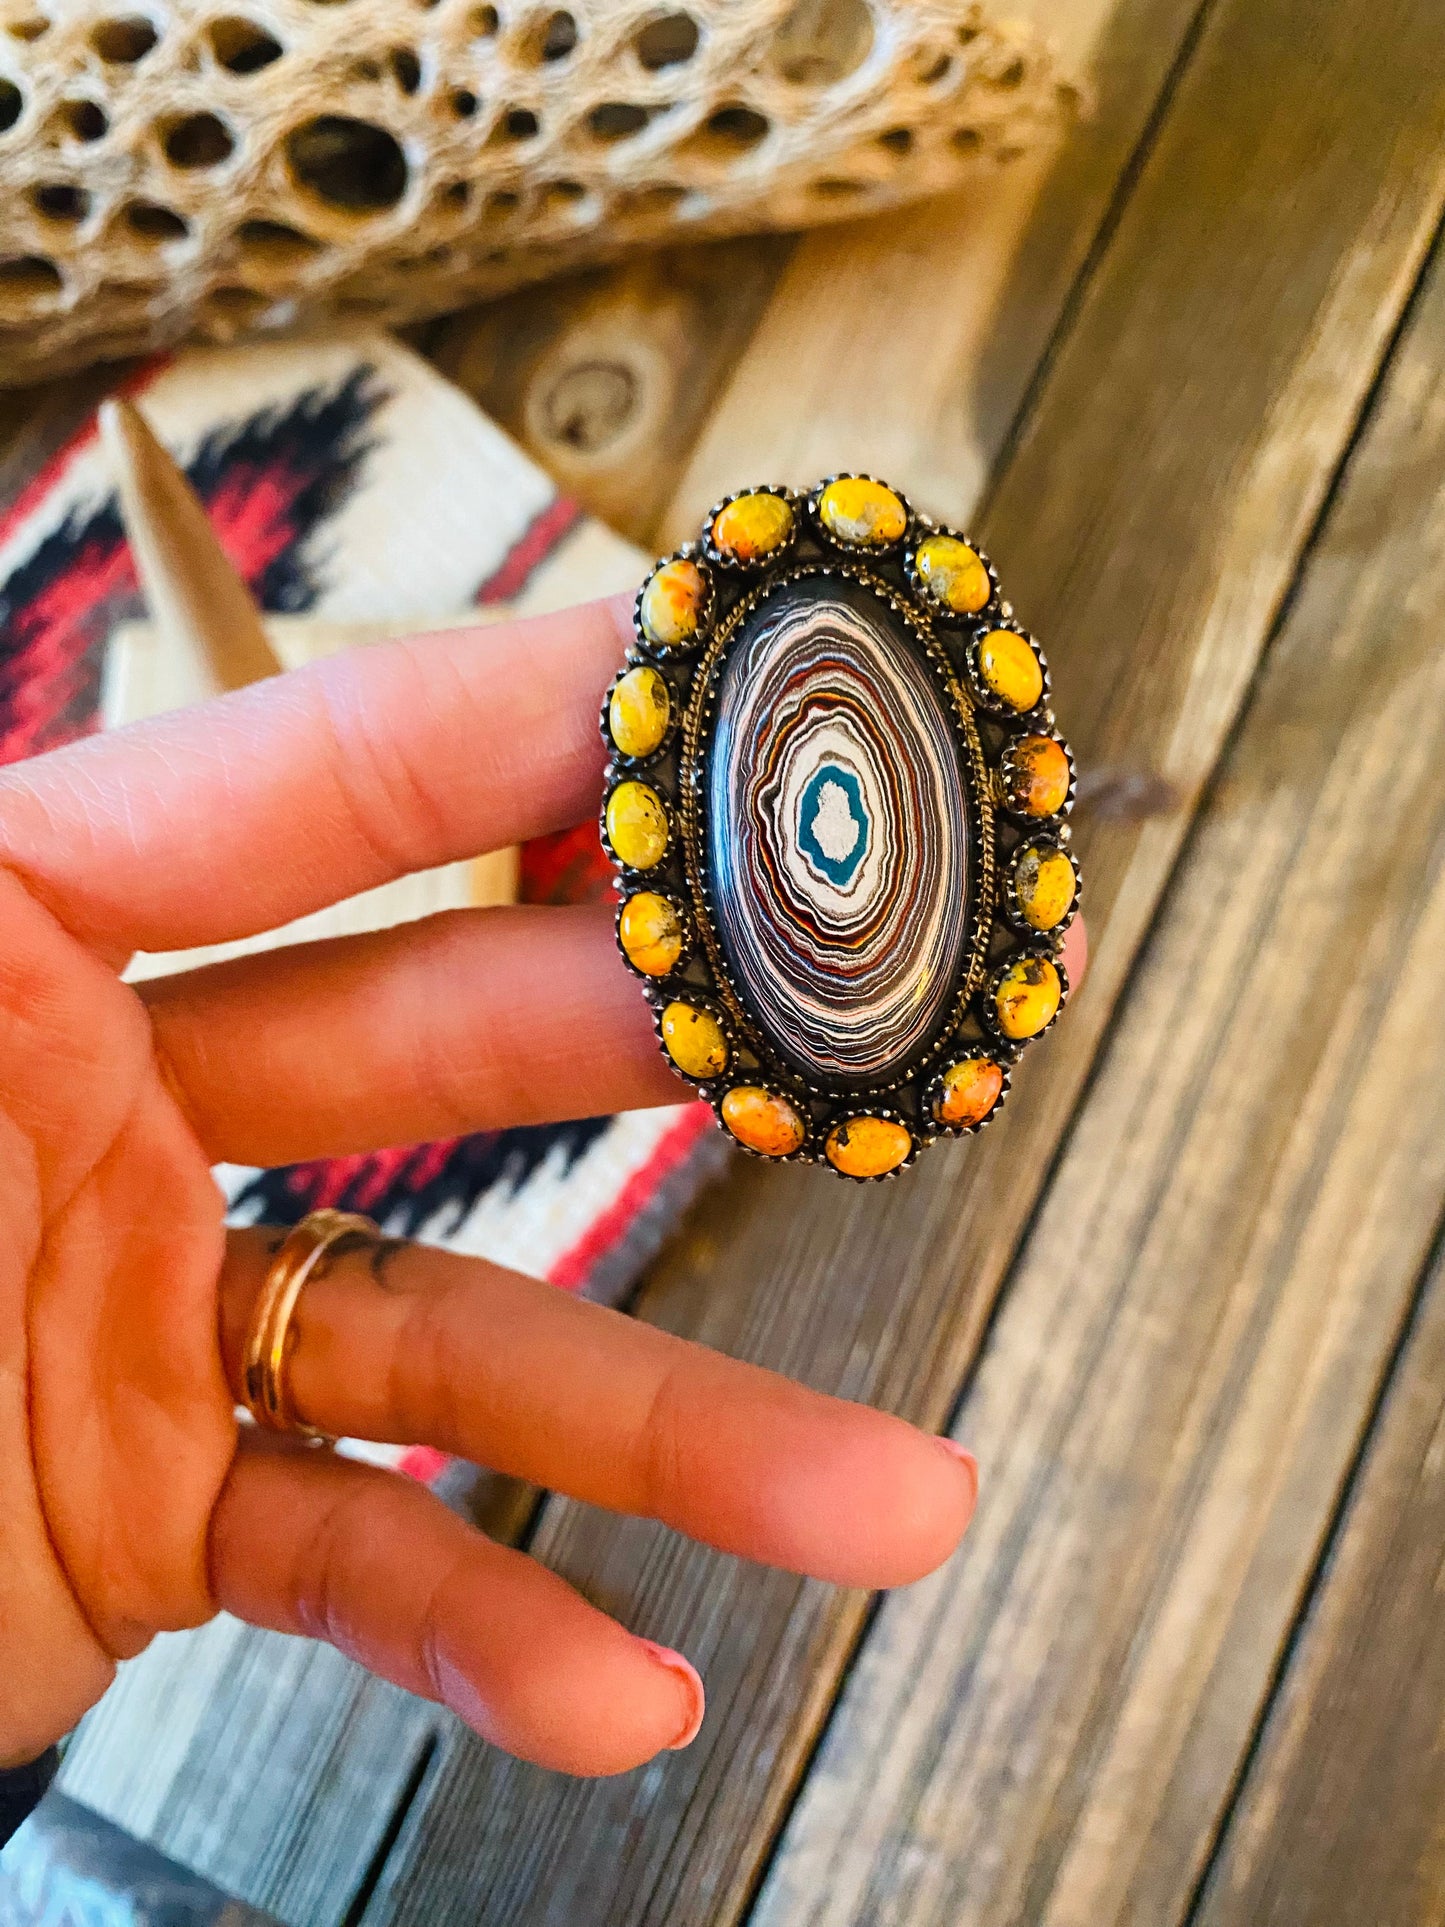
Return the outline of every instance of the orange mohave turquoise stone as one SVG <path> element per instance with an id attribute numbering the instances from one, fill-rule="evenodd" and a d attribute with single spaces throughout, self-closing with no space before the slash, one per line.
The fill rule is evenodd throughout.
<path id="1" fill-rule="evenodd" d="M 860 477 L 843 477 L 828 483 L 819 498 L 818 515 L 823 524 L 839 541 L 864 546 L 883 546 L 899 541 L 907 528 L 907 513 L 903 502 L 895 492 L 879 482 Z"/>
<path id="2" fill-rule="evenodd" d="M 1019 914 L 1033 929 L 1043 932 L 1055 929 L 1068 915 L 1072 908 L 1077 887 L 1077 878 L 1071 859 L 1062 851 L 1055 848 L 1030 846 L 1021 852 L 1014 871 L 1014 891 Z"/>
<path id="3" fill-rule="evenodd" d="M 825 1143 L 825 1153 L 831 1163 L 843 1174 L 857 1178 L 881 1177 L 905 1162 L 912 1148 L 912 1138 L 906 1127 L 890 1119 L 866 1116 L 849 1120 L 834 1127 Z"/>
<path id="4" fill-rule="evenodd" d="M 959 538 L 944 534 L 933 534 L 920 543 L 914 555 L 914 566 L 919 580 L 932 599 L 954 614 L 976 614 L 986 606 L 992 593 L 992 584 L 986 567 L 976 552 Z"/>
<path id="5" fill-rule="evenodd" d="M 678 647 L 690 642 L 698 632 L 707 595 L 706 581 L 699 567 L 690 560 L 684 558 L 661 564 L 644 587 L 640 608 L 641 627 L 647 640 L 661 648 Z"/>
<path id="6" fill-rule="evenodd" d="M 606 806 L 606 828 L 610 845 L 621 863 L 637 870 L 651 869 L 660 861 L 668 845 L 668 824 L 664 806 L 654 790 L 640 781 L 626 780 L 617 785 L 608 798 Z"/>
<path id="7" fill-rule="evenodd" d="M 739 1086 L 727 1092 L 720 1107 L 723 1121 L 733 1136 L 750 1149 L 770 1157 L 788 1157 L 802 1146 L 806 1133 L 805 1125 L 795 1108 L 783 1097 L 756 1086 Z"/>
<path id="8" fill-rule="evenodd" d="M 985 632 L 978 645 L 978 674 L 984 685 L 1002 704 L 1019 713 L 1031 711 L 1042 698 L 1044 686 L 1043 668 L 1036 651 L 1027 638 L 1012 630 L 996 629 Z"/>
<path id="9" fill-rule="evenodd" d="M 716 549 L 743 562 L 757 560 L 775 552 L 787 542 L 793 530 L 794 510 L 783 497 L 760 491 L 739 496 L 720 510 L 712 523 L 711 536 Z"/>
<path id="10" fill-rule="evenodd" d="M 1010 746 L 1005 767 L 1008 802 L 1015 810 L 1040 818 L 1056 814 L 1067 803 L 1070 778 L 1068 757 L 1062 745 L 1053 738 L 1035 735 L 1025 737 Z"/>
<path id="11" fill-rule="evenodd" d="M 665 897 L 653 892 L 640 892 L 625 901 L 619 920 L 619 936 L 624 953 L 637 969 L 650 976 L 665 976 L 677 965 L 683 951 L 683 927 L 677 910 Z"/>
<path id="12" fill-rule="evenodd" d="M 680 1001 L 674 1001 L 665 1007 L 661 1025 L 664 1045 L 674 1064 L 689 1078 L 705 1080 L 721 1075 L 728 1061 L 727 1044 L 719 1024 L 709 1012 Z"/>
<path id="13" fill-rule="evenodd" d="M 609 733 L 618 751 L 629 758 L 650 756 L 664 740 L 670 719 L 671 705 L 667 683 L 658 670 L 648 664 L 630 669 L 615 685 L 609 701 Z"/>
<path id="14" fill-rule="evenodd" d="M 955 1063 L 944 1075 L 935 1111 L 940 1122 L 955 1128 L 966 1128 L 982 1123 L 997 1102 L 1003 1088 L 1003 1071 L 997 1063 L 985 1058 L 974 1058 Z"/>
<path id="15" fill-rule="evenodd" d="M 1062 983 L 1056 966 L 1048 958 L 1026 957 L 1017 960 L 1003 972 L 995 987 L 994 1004 L 999 1028 L 1005 1037 L 1017 1042 L 1034 1037 L 1046 1028 L 1058 1010 L 1062 994 Z"/>

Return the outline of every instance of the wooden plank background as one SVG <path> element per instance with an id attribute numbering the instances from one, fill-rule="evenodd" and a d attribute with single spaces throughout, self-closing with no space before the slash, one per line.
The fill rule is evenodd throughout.
<path id="1" fill-rule="evenodd" d="M 1445 1696 L 1445 1616 L 1440 1607 L 1442 1545 L 1445 1534 L 1445 1270 L 1437 1254 L 1415 1326 L 1411 1326 L 1359 1484 L 1273 1718 L 1216 1862 L 1197 1918 L 1202 1927 L 1249 1921 L 1252 1927 L 1336 1927 L 1361 1922 L 1438 1922 L 1445 1892 L 1445 1756 L 1440 1729 Z"/>
<path id="2" fill-rule="evenodd" d="M 1428 1256 L 1445 1190 L 1445 1026 L 1425 1023 L 1445 954 L 1445 399 L 1445 276 L 1438 275 L 1409 328 L 1201 813 L 957 1424 L 991 1472 L 989 1500 L 955 1568 L 884 1603 L 775 1863 L 758 1924 L 1160 1923 L 1185 1915 Z M 1319 1909 L 1293 1919 L 1376 1920 L 1371 1909 Z M 1374 1800 L 1357 1808 L 1359 1833 L 1382 1822 Z M 1215 1918 L 1257 1920 L 1248 1904 Z"/>
<path id="3" fill-rule="evenodd" d="M 1422 278 L 1445 205 L 1445 65 L 1437 0 L 1037 0 L 1089 78 L 1096 105 L 1056 154 L 1008 172 L 988 194 L 852 230 L 672 252 L 428 327 L 415 338 L 575 491 L 635 538 L 670 545 L 727 486 L 857 465 L 893 474 L 935 512 L 977 521 L 1023 615 L 1048 641 L 1063 723 L 1097 781 L 1079 830 L 1095 961 L 1085 990 L 986 1138 L 933 1154 L 905 1184 L 843 1195 L 826 1174 L 744 1168 L 697 1213 L 643 1292 L 640 1316 L 964 1436 L 981 1453 L 984 1496 L 970 1540 L 946 1574 L 881 1604 L 722 1559 L 650 1527 L 549 1500 L 534 1549 L 640 1631 L 684 1647 L 708 1678 L 711 1711 L 694 1748 L 617 1782 L 572 1784 L 517 1766 L 326 1652 L 227 1628 L 146 1775 L 125 1777 L 125 1746 L 92 1748 L 91 1795 L 159 1845 L 297 1927 L 416 1922 L 922 1927 L 929 1924 L 1443 1920 L 1438 1573 L 1441 1284 L 1419 1293 L 1445 1195 L 1438 990 L 1444 921 L 1442 277 Z M 56 393 L 5 405 L 0 492 L 78 406 Z"/>

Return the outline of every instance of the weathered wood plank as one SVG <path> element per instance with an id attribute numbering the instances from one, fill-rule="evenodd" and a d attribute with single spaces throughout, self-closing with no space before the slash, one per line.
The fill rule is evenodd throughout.
<path id="1" fill-rule="evenodd" d="M 793 249 L 791 237 L 774 234 L 673 248 L 529 290 L 417 330 L 414 343 L 491 414 L 560 485 L 592 512 L 645 547 L 652 546 L 682 465 Z"/>
<path id="2" fill-rule="evenodd" d="M 1195 1919 L 1201 1927 L 1358 1927 L 1410 1927 L 1439 1920 L 1445 1886 L 1445 1615 L 1440 1598 L 1445 1524 L 1445 1264 L 1436 1258 L 1417 1320 L 1388 1391 L 1386 1405 L 1308 1623 Z"/>
<path id="3" fill-rule="evenodd" d="M 1086 857 L 1095 971 L 1068 1024 L 1024 1077 L 1004 1123 L 961 1155 L 937 1154 L 903 1185 L 843 1196 L 824 1174 L 750 1172 L 708 1208 L 643 1300 L 644 1316 L 935 1425 L 946 1417 L 1174 858 L 1194 796 L 1216 760 L 1436 222 L 1445 185 L 1445 93 L 1432 0 L 1335 0 L 1284 0 L 1265 15 L 1246 0 L 1220 0 L 986 519 L 985 533 L 1024 613 L 1052 640 L 1063 717 L 1090 762 L 1158 770 L 1177 783 L 1182 806 L 1170 821 L 1093 823 Z M 685 1647 L 710 1681 L 714 1710 L 692 1750 L 623 1781 L 581 1786 L 548 1781 L 462 1740 L 446 1756 L 383 1878 L 368 1920 L 624 1923 L 736 1920 L 863 1619 L 863 1601 L 720 1560 L 649 1527 L 558 1503 L 545 1516 L 538 1549 L 640 1629 Z"/>
<path id="4" fill-rule="evenodd" d="M 1431 1245 L 1445 1194 L 1445 1028 L 1430 1021 L 1445 936 L 1445 273 L 1419 308 L 1171 890 L 957 1425 L 986 1467 L 987 1488 L 972 1542 L 947 1573 L 884 1604 L 790 1824 L 757 1916 L 758 1927 L 979 1927 L 1015 1921 L 1163 1926 L 1184 1919 Z M 1384 1919 L 1362 1907 L 1286 1910 L 1281 1920 Z M 1218 1919 L 1262 1918 L 1252 1903 Z"/>
<path id="5" fill-rule="evenodd" d="M 689 461 L 662 527 L 663 547 L 685 538 L 710 505 L 745 478 L 808 480 L 841 469 L 864 469 L 902 481 L 920 506 L 949 519 L 971 515 L 1129 162 L 1201 6 L 1192 0 L 1021 0 L 1018 10 L 1054 40 L 1064 70 L 1084 77 L 1087 107 L 1056 148 L 1011 162 L 984 193 L 949 197 L 848 227 L 818 231 L 800 242 Z"/>
<path id="6" fill-rule="evenodd" d="M 138 1661 L 127 1666 L 66 1753 L 59 1785 L 100 1814 L 224 1888 L 265 1895 L 267 1906 L 292 1927 L 327 1927 L 347 1917 L 416 1793 L 422 1775 L 451 1719 L 442 1710 L 381 1682 L 328 1646 L 250 1628 L 225 1615 L 195 1632 L 165 1636 Z M 445 1474 L 436 1489 L 479 1527 L 508 1542 L 522 1537 L 533 1515 L 537 1495 L 519 1482 L 458 1465 Z"/>
<path id="7" fill-rule="evenodd" d="M 196 1634 L 169 1636 L 169 1643 L 184 1639 L 184 1666 L 150 1663 L 128 1668 L 89 1722 L 62 1770 L 61 1787 L 128 1831 L 227 1890 L 268 1895 L 267 1911 L 296 1927 L 341 1920 L 386 1845 L 395 1813 L 405 1802 L 446 1718 L 439 1710 L 374 1679 L 328 1646 L 257 1631 L 223 1616 Z"/>

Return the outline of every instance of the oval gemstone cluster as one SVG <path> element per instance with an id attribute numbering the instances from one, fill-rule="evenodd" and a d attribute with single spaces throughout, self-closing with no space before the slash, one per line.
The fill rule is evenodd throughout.
<path id="1" fill-rule="evenodd" d="M 636 645 L 604 700 L 602 731 L 611 754 L 601 832 L 619 873 L 618 943 L 653 1004 L 661 1048 L 674 1069 L 708 1096 L 725 1131 L 764 1158 L 820 1160 L 851 1179 L 874 1180 L 904 1168 L 933 1137 L 974 1132 L 998 1112 L 1018 1049 L 1050 1027 L 1068 991 L 1058 948 L 1080 893 L 1067 820 L 1073 794 L 1072 758 L 1054 728 L 1043 652 L 1014 620 L 986 555 L 964 535 L 917 517 L 900 491 L 870 476 L 838 475 L 804 494 L 777 487 L 747 489 L 717 505 L 697 540 L 653 569 L 636 602 Z"/>

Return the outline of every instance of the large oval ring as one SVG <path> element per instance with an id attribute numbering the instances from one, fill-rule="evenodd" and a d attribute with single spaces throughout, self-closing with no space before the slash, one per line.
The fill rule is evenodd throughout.
<path id="1" fill-rule="evenodd" d="M 601 728 L 610 753 L 601 834 L 619 875 L 618 943 L 653 1004 L 661 1046 L 672 1066 L 710 1099 L 723 1128 L 749 1151 L 771 1159 L 823 1162 L 854 1180 L 892 1176 L 938 1136 L 972 1133 L 998 1114 L 1020 1049 L 1051 1026 L 1069 991 L 1059 950 L 1081 888 L 1067 821 L 1076 791 L 1071 754 L 1055 729 L 1047 664 L 1038 643 L 1017 621 L 979 544 L 915 512 L 898 489 L 867 475 L 837 475 L 802 493 L 774 486 L 745 489 L 716 505 L 697 539 L 657 565 L 636 599 L 636 642 L 604 702 Z"/>

